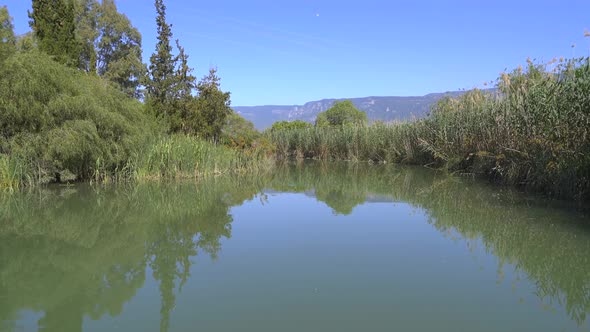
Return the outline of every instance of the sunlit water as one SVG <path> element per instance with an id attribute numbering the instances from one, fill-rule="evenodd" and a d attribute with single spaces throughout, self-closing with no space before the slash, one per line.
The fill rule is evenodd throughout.
<path id="1" fill-rule="evenodd" d="M 374 331 L 589 331 L 587 315 L 590 311 L 590 219 L 579 210 L 472 180 L 446 176 L 425 169 L 362 165 L 310 163 L 280 167 L 268 176 L 221 177 L 194 182 L 98 187 L 85 185 L 45 189 L 36 192 L 0 196 L 0 331 Z"/>

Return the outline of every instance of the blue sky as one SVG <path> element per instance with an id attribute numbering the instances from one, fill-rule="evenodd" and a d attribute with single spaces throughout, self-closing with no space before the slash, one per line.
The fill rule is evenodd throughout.
<path id="1" fill-rule="evenodd" d="M 272 104 L 299 104 L 318 99 L 397 95 L 420 95 L 482 86 L 484 81 L 495 80 L 503 70 L 515 68 L 529 57 L 544 62 L 556 57 L 588 56 L 590 46 L 590 38 L 584 38 L 584 29 L 590 29 L 590 1 L 479 1 L 452 0 L 448 1 L 322 0 L 221 0 L 211 1 L 167 0 L 168 22 L 173 24 L 174 38 L 179 38 L 190 57 L 190 63 L 199 78 L 212 66 L 218 67 L 224 89 L 232 92 L 232 104 L 238 106 Z M 144 61 L 148 61 L 155 46 L 155 12 L 152 0 L 117 0 L 118 9 L 127 15 L 143 35 Z M 2 0 L 14 18 L 17 34 L 29 31 L 27 11 L 31 4 L 30 0 Z"/>

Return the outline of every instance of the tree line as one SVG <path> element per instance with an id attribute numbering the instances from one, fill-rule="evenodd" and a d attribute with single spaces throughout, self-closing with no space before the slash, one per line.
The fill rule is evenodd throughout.
<path id="1" fill-rule="evenodd" d="M 210 69 L 208 74 L 198 81 L 192 74 L 193 69 L 188 65 L 189 56 L 178 39 L 174 40 L 171 26 L 166 19 L 166 6 L 163 0 L 155 0 L 157 32 L 156 48 L 147 65 L 142 62 L 142 36 L 125 15 L 119 12 L 114 0 L 32 0 L 32 9 L 29 13 L 31 32 L 19 38 L 15 37 L 11 18 L 6 7 L 1 8 L 2 36 L 0 55 L 5 60 L 10 54 L 35 48 L 63 65 L 103 78 L 128 96 L 144 101 L 149 111 L 169 127 L 169 131 L 196 134 L 204 138 L 218 140 L 227 117 L 231 114 L 230 103 L 230 93 L 221 91 L 220 80 L 216 69 Z M 173 54 L 174 49 L 173 42 L 178 54 Z"/>
<path id="2" fill-rule="evenodd" d="M 130 163 L 152 146 L 156 146 L 155 138 L 159 137 L 165 140 L 171 135 L 184 135 L 216 143 L 226 143 L 231 146 L 249 147 L 257 136 L 254 126 L 230 109 L 230 93 L 221 90 L 220 79 L 215 68 L 198 81 L 188 63 L 189 57 L 179 39 L 173 39 L 172 25 L 167 22 L 165 0 L 154 0 L 157 31 L 157 45 L 147 64 L 142 60 L 142 35 L 126 16 L 118 10 L 114 0 L 32 0 L 31 9 L 28 13 L 31 31 L 17 37 L 12 20 L 6 6 L 0 7 L 0 187 L 13 187 L 16 182 L 42 183 L 67 179 L 83 180 L 95 177 L 96 172 L 115 173 L 130 169 Z"/>

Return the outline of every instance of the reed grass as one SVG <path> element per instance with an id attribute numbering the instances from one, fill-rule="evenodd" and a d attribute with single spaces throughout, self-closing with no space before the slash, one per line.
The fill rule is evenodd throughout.
<path id="1" fill-rule="evenodd" d="M 236 149 L 203 140 L 196 137 L 179 134 L 159 137 L 143 148 L 134 151 L 124 164 L 113 169 L 99 157 L 91 168 L 92 176 L 89 180 L 94 183 L 116 183 L 151 180 L 176 179 L 181 179 L 220 175 L 265 172 L 272 167 L 274 160 L 268 153 L 266 148 Z M 11 156 L 0 154 L 0 190 L 14 191 L 26 187 L 31 187 L 43 184 L 48 182 L 46 176 L 27 163 Z M 65 181 L 78 181 L 77 177 L 73 176 Z"/>
<path id="2" fill-rule="evenodd" d="M 5 154 L 0 154 L 0 190 L 12 191 L 17 190 L 21 188 L 28 183 L 30 184 L 32 181 L 30 173 L 27 168 L 25 163 L 22 162 L 15 158 Z"/>
<path id="3" fill-rule="evenodd" d="M 292 158 L 308 158 L 330 160 L 369 161 L 379 163 L 387 162 L 410 163 L 415 163 L 425 157 L 419 146 L 418 129 L 422 129 L 423 122 L 416 123 L 380 124 L 369 126 L 317 127 L 301 129 L 293 129 L 268 132 L 270 140 L 275 144 L 277 158 L 281 159 Z"/>
<path id="4" fill-rule="evenodd" d="M 192 178 L 204 176 L 227 174 L 235 174 L 265 170 L 271 167 L 272 160 L 264 151 L 253 148 L 249 150 L 239 150 L 216 144 L 193 137 L 184 135 L 174 135 L 161 138 L 130 160 L 128 169 L 131 173 L 131 177 L 137 180 L 148 179 L 165 179 Z"/>
<path id="5" fill-rule="evenodd" d="M 269 139 L 276 145 L 276 158 L 305 158 L 418 164 L 436 166 L 456 172 L 478 174 L 502 183 L 527 187 L 560 197 L 587 199 L 590 193 L 590 59 L 557 60 L 546 64 L 535 64 L 529 60 L 525 69 L 519 68 L 510 73 L 503 73 L 496 83 L 496 89 L 483 91 L 476 89 L 467 92 L 458 98 L 446 98 L 435 105 L 427 118 L 413 122 L 325 128 L 293 129 L 268 132 Z"/>

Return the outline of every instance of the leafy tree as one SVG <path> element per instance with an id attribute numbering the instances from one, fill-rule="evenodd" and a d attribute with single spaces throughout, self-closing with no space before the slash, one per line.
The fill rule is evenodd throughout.
<path id="1" fill-rule="evenodd" d="M 198 114 L 198 132 L 200 136 L 218 142 L 227 118 L 231 114 L 232 110 L 230 107 L 230 92 L 222 92 L 220 89 L 220 79 L 217 75 L 217 69 L 212 68 L 206 76 L 201 79 L 197 85 L 198 97 L 196 101 L 196 106 Z"/>
<path id="2" fill-rule="evenodd" d="M 127 16 L 118 11 L 114 0 L 104 0 L 100 3 L 96 0 L 76 0 L 76 10 L 77 36 L 82 48 L 80 56 L 80 68 L 88 72 L 96 73 L 113 83 L 130 97 L 141 98 L 140 79 L 145 75 L 146 69 L 142 61 L 142 52 L 141 48 L 142 38 L 140 33 L 131 23 Z"/>
<path id="3" fill-rule="evenodd" d="M 227 118 L 226 123 L 222 130 L 221 141 L 225 144 L 231 146 L 229 147 L 245 148 L 251 147 L 254 142 L 261 134 L 255 129 L 253 122 L 247 120 L 236 112 L 232 111 Z"/>
<path id="4" fill-rule="evenodd" d="M 197 83 L 188 64 L 188 55 L 177 39 L 176 43 L 179 53 L 177 57 L 173 56 L 170 41 L 172 37 L 171 25 L 166 22 L 166 7 L 163 0 L 155 0 L 157 15 L 156 19 L 158 39 L 156 50 L 151 56 L 147 80 L 147 103 L 150 110 L 167 123 L 170 132 L 181 132 L 198 135 L 204 138 L 219 141 L 227 116 L 231 114 L 230 103 L 230 94 L 219 89 L 219 78 L 216 73 L 216 69 L 212 69 L 204 78 Z M 195 87 L 198 97 L 194 97 Z"/>
<path id="5" fill-rule="evenodd" d="M 12 17 L 10 17 L 7 7 L 3 6 L 4 7 L 0 7 L 0 61 L 5 59 L 15 52 L 16 48 L 16 39 L 14 33 L 14 27 L 12 21 Z"/>
<path id="6" fill-rule="evenodd" d="M 310 128 L 313 126 L 309 123 L 301 120 L 296 120 L 294 121 L 280 121 L 273 123 L 273 124 L 270 129 L 272 131 L 286 130 L 295 129 L 303 129 Z"/>
<path id="7" fill-rule="evenodd" d="M 166 7 L 162 0 L 155 0 L 155 5 L 157 13 L 156 23 L 157 25 L 157 39 L 156 50 L 150 58 L 149 73 L 149 78 L 147 85 L 148 96 L 151 108 L 155 111 L 158 116 L 166 118 L 172 111 L 172 102 L 173 98 L 175 75 L 175 60 L 172 54 L 172 47 L 169 42 L 172 37 L 171 25 L 166 22 Z"/>
<path id="8" fill-rule="evenodd" d="M 29 13 L 30 25 L 37 37 L 40 50 L 54 57 L 55 60 L 68 66 L 78 68 L 80 63 L 80 54 L 81 46 L 76 35 L 75 8 L 73 1 L 63 0 L 32 0 L 32 7 L 33 11 Z"/>
<path id="9" fill-rule="evenodd" d="M 367 124 L 367 114 L 357 109 L 350 100 L 344 100 L 346 101 L 335 102 L 333 106 L 324 112 L 318 114 L 315 125 L 319 127 L 334 126 L 339 126 L 357 124 Z"/>
<path id="10" fill-rule="evenodd" d="M 103 79 L 85 74 L 78 70 L 59 64 L 43 53 L 34 52 L 18 53 L 6 60 L 0 68 L 0 144 L 0 152 L 21 160 L 41 182 L 63 179 L 67 173 L 80 180 L 88 179 L 98 171 L 108 173 L 123 167 L 134 153 L 143 146 L 152 134 L 152 123 L 143 111 L 143 105 L 138 101 L 130 98 L 105 83 Z"/>
<path id="11" fill-rule="evenodd" d="M 118 12 L 114 0 L 104 0 L 99 8 L 98 27 L 100 34 L 97 44 L 98 63 L 97 64 L 98 74 L 113 82 L 125 93 L 129 96 L 138 98 L 142 95 L 139 90 L 140 84 L 140 79 L 145 75 L 146 69 L 142 61 L 142 37 L 140 33 L 131 23 L 127 16 Z"/>
<path id="12" fill-rule="evenodd" d="M 77 0 L 73 3 L 75 4 L 76 22 L 76 34 L 81 46 L 80 59 L 80 69 L 84 70 L 91 73 L 96 73 L 97 67 L 96 69 L 97 56 L 95 48 L 95 42 L 99 35 L 98 23 L 99 7 L 100 6 L 97 0 Z"/>

